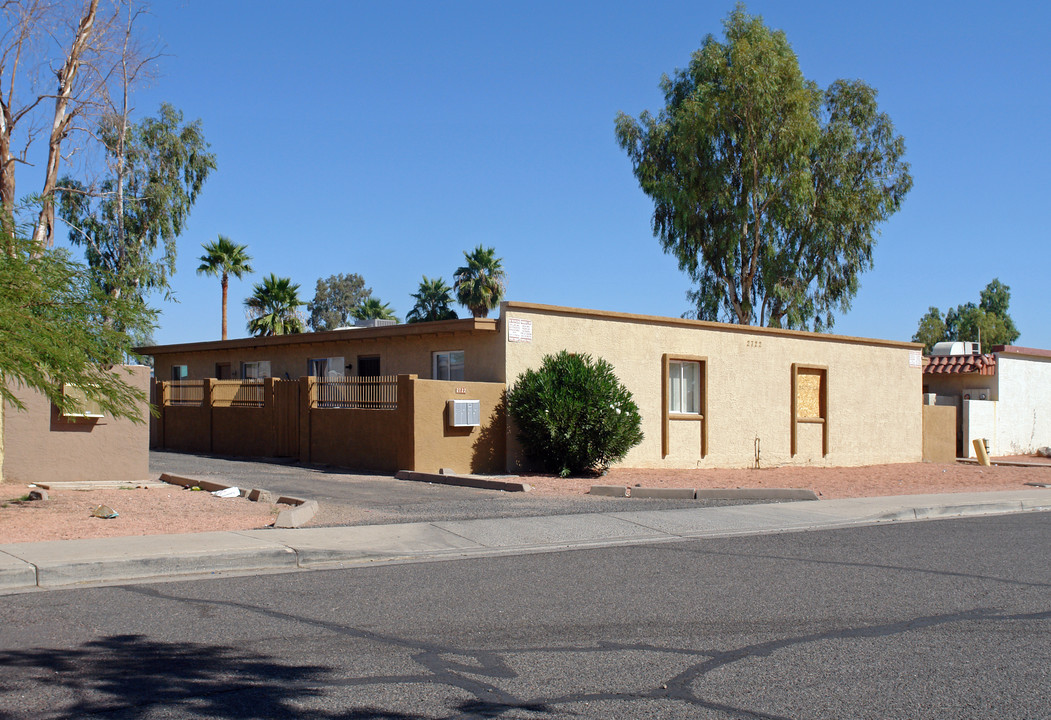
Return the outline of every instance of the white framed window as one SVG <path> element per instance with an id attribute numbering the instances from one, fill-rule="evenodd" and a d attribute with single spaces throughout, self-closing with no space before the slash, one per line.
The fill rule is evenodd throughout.
<path id="1" fill-rule="evenodd" d="M 440 351 L 432 353 L 432 379 L 439 380 L 464 380 L 464 351 Z"/>
<path id="2" fill-rule="evenodd" d="M 174 381 L 185 380 L 188 376 L 188 365 L 173 365 L 171 369 L 171 379 Z"/>
<path id="3" fill-rule="evenodd" d="M 241 365 L 241 379 L 253 379 L 266 378 L 271 376 L 270 361 L 254 361 L 252 362 L 243 362 Z"/>
<path id="4" fill-rule="evenodd" d="M 344 357 L 340 356 L 325 358 L 315 358 L 307 360 L 307 373 L 309 376 L 326 378 L 333 377 L 341 377 L 345 375 Z"/>
<path id="5" fill-rule="evenodd" d="M 699 361 L 691 361 L 671 360 L 669 364 L 669 372 L 668 385 L 669 391 L 668 406 L 669 412 L 679 414 L 700 414 L 701 370 Z"/>

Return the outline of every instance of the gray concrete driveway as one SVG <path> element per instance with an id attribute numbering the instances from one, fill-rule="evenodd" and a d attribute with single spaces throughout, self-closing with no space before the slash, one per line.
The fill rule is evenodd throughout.
<path id="1" fill-rule="evenodd" d="M 711 501 L 605 498 L 585 496 L 554 497 L 397 480 L 390 476 L 355 473 L 341 469 L 280 461 L 252 460 L 183 453 L 152 451 L 150 455 L 151 475 L 169 473 L 222 479 L 240 487 L 259 488 L 319 501 L 320 510 L 310 526 L 364 525 L 509 517 L 519 517 L 612 512 L 624 510 L 650 510 L 748 504 L 755 501 Z"/>

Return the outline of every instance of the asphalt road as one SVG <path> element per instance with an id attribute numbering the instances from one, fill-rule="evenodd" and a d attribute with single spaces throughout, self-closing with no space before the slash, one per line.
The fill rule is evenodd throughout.
<path id="1" fill-rule="evenodd" d="M 419 564 L 15 595 L 0 602 L 0 718 L 496 718 L 1048 718 L 1051 714 L 1051 513 L 1018 515 Z"/>
<path id="2" fill-rule="evenodd" d="M 353 473 L 342 469 L 280 461 L 249 460 L 182 453 L 151 451 L 150 456 L 151 475 L 167 473 L 222 478 L 240 487 L 265 489 L 284 494 L 317 500 L 321 509 L 309 526 L 383 524 L 610 512 L 645 509 L 651 510 L 751 504 L 757 501 L 711 501 L 609 498 L 585 496 L 555 497 L 398 480 L 388 476 Z"/>

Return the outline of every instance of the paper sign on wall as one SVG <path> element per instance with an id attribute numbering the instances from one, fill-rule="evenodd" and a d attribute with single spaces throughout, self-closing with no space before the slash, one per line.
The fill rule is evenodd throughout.
<path id="1" fill-rule="evenodd" d="M 909 367 L 922 367 L 922 355 L 921 351 L 917 350 L 909 350 Z"/>
<path id="2" fill-rule="evenodd" d="M 518 318 L 508 318 L 508 342 L 514 342 L 531 343 L 532 339 L 532 321 Z"/>

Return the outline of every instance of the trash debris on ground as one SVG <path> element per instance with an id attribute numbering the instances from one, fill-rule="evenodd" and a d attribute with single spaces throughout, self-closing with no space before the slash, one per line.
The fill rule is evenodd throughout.
<path id="1" fill-rule="evenodd" d="M 105 519 L 110 519 L 118 517 L 119 513 L 106 505 L 98 505 L 92 512 L 90 516 Z"/>
<path id="2" fill-rule="evenodd" d="M 231 498 L 240 497 L 240 490 L 235 486 L 212 492 L 213 495 L 220 498 Z"/>

